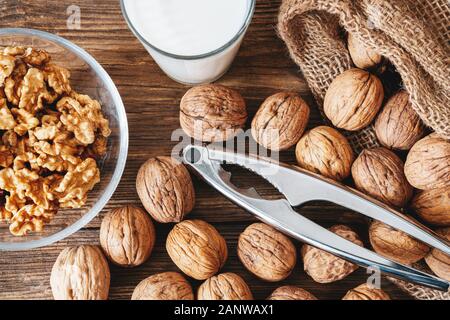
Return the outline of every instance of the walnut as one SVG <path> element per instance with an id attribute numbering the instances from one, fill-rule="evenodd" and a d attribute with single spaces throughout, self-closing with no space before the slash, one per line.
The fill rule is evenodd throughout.
<path id="1" fill-rule="evenodd" d="M 381 81 L 375 76 L 366 71 L 358 69 L 350 69 L 335 78 L 328 89 L 324 101 L 324 112 L 333 125 L 339 128 L 351 131 L 356 131 L 366 127 L 370 124 L 380 109 L 384 96 L 384 90 Z"/>
<path id="2" fill-rule="evenodd" d="M 450 187 L 447 186 L 443 188 L 419 191 L 411 201 L 411 207 L 420 218 L 426 222 L 433 225 L 440 226 L 450 226 Z"/>
<path id="3" fill-rule="evenodd" d="M 193 209 L 195 202 L 195 192 L 191 178 L 185 166 L 173 158 L 163 156 L 150 159 L 141 166 L 137 175 L 136 182 L 136 188 L 140 199 L 145 208 L 156 221 L 163 223 L 182 221 L 187 214 Z"/>
<path id="4" fill-rule="evenodd" d="M 50 104 L 54 102 L 57 97 L 51 94 L 47 89 L 45 81 L 43 72 L 36 68 L 30 68 L 27 72 L 23 79 L 23 83 L 20 89 L 20 101 L 18 107 L 28 112 L 33 115 L 44 108 L 44 102 Z"/>
<path id="5" fill-rule="evenodd" d="M 277 288 L 277 289 L 272 292 L 272 294 L 266 299 L 271 300 L 318 300 L 314 295 L 303 289 L 299 287 L 288 285 Z"/>
<path id="6" fill-rule="evenodd" d="M 21 136 L 24 136 L 29 130 L 33 129 L 39 125 L 39 119 L 37 118 L 31 113 L 25 109 L 12 108 L 11 111 L 15 118 L 16 123 L 17 123 L 15 127 L 14 128 L 14 132 Z"/>
<path id="7" fill-rule="evenodd" d="M 386 147 L 391 149 L 408 150 L 425 134 L 425 127 L 417 113 L 413 109 L 409 99 L 409 95 L 405 90 L 400 91 L 390 98 L 378 116 L 375 122 L 374 127 L 376 135 L 380 143 Z"/>
<path id="8" fill-rule="evenodd" d="M 285 150 L 296 144 L 304 132 L 309 118 L 310 111 L 309 107 L 304 100 L 294 93 L 282 92 L 271 96 L 264 101 L 255 115 L 252 122 L 252 136 L 257 142 L 266 148 L 277 151 L 280 150 Z"/>
<path id="9" fill-rule="evenodd" d="M 16 62 L 15 67 L 13 71 L 10 76 L 5 79 L 4 84 L 4 90 L 8 101 L 13 105 L 18 106 L 20 101 L 21 91 L 23 84 L 25 75 L 26 75 L 28 70 L 26 64 L 20 60 Z"/>
<path id="10" fill-rule="evenodd" d="M 352 59 L 356 67 L 363 69 L 367 69 L 374 68 L 382 62 L 382 56 L 373 50 L 367 49 L 365 45 L 356 38 L 353 34 L 349 33 L 348 36 L 348 49 Z"/>
<path id="11" fill-rule="evenodd" d="M 135 289 L 132 295 L 132 300 L 194 300 L 194 294 L 191 286 L 185 278 L 180 274 L 176 272 L 165 272 L 163 273 L 155 274 L 141 281 Z"/>
<path id="12" fill-rule="evenodd" d="M 131 267 L 137 266 L 145 262 L 149 257 L 153 248 L 155 240 L 155 229 L 152 222 L 146 212 L 140 208 L 128 205 L 111 211 L 103 218 L 100 230 L 100 242 L 103 250 L 108 258 L 114 263 L 120 266 Z"/>
<path id="13" fill-rule="evenodd" d="M 21 236 L 25 235 L 30 232 L 39 232 L 43 230 L 44 224 L 49 222 L 52 219 L 56 212 L 55 210 L 47 210 L 42 207 L 32 204 L 23 206 L 11 217 L 9 229 L 11 233 L 16 236 Z"/>
<path id="14" fill-rule="evenodd" d="M 8 147 L 3 145 L 0 145 L 0 167 L 4 167 L 4 168 L 8 167 L 12 164 L 14 160 L 14 156 Z"/>
<path id="15" fill-rule="evenodd" d="M 70 76 L 70 72 L 66 69 L 62 67 L 52 64 L 48 64 L 43 70 L 46 81 L 47 80 L 49 87 L 53 89 L 56 93 L 60 95 L 64 94 L 68 94 L 72 91 L 69 80 Z"/>
<path id="16" fill-rule="evenodd" d="M 403 264 L 409 265 L 420 260 L 426 256 L 430 250 L 428 246 L 403 232 L 395 229 L 390 226 L 378 221 L 373 221 L 370 226 L 369 233 L 370 242 L 374 250 L 381 255 Z"/>
<path id="17" fill-rule="evenodd" d="M 434 273 L 441 278 L 446 279 L 444 280 L 450 281 L 450 257 L 441 251 L 437 249 L 433 248 L 430 252 L 425 258 L 427 264 Z M 438 234 L 449 241 L 450 241 L 450 228 L 446 228 L 435 231 Z"/>
<path id="18" fill-rule="evenodd" d="M 49 54 L 44 50 L 37 49 L 29 47 L 28 49 L 27 47 L 23 53 L 22 50 L 24 48 L 19 48 L 18 52 L 17 53 L 23 54 L 23 61 L 28 64 L 32 66 L 37 67 L 42 66 L 48 63 L 51 59 Z"/>
<path id="19" fill-rule="evenodd" d="M 110 273 L 108 264 L 101 250 L 95 246 L 81 245 L 81 246 L 65 248 L 59 255 L 51 271 L 50 283 L 54 298 L 57 300 L 107 300 L 110 283 Z"/>
<path id="20" fill-rule="evenodd" d="M 220 85 L 210 84 L 193 87 L 187 91 L 183 97 L 180 104 L 180 121 L 182 129 L 191 137 L 200 141 L 209 142 L 225 141 L 235 136 L 244 126 L 246 122 L 247 116 L 245 101 L 238 92 Z"/>
<path id="21" fill-rule="evenodd" d="M 319 126 L 309 131 L 301 138 L 296 147 L 296 158 L 299 165 L 303 168 L 335 180 L 340 181 L 344 179 L 350 175 L 350 171 L 354 158 L 352 149 L 346 138 L 335 129 L 325 126 Z"/>
<path id="22" fill-rule="evenodd" d="M 253 300 L 253 296 L 248 286 L 244 280 L 238 275 L 234 273 L 223 273 L 212 277 L 203 282 L 198 289 L 197 298 L 199 300 Z"/>
<path id="23" fill-rule="evenodd" d="M 430 134 L 416 143 L 409 152 L 405 164 L 405 175 L 411 185 L 419 189 L 426 190 L 441 188 L 450 186 L 450 141 L 442 138 L 435 134 Z"/>
<path id="24" fill-rule="evenodd" d="M 100 103 L 86 95 L 79 94 L 72 92 L 70 97 L 65 97 L 58 101 L 56 108 L 61 113 L 60 120 L 66 127 L 68 131 L 73 132 L 77 140 L 86 145 L 94 143 L 97 131 L 100 132 L 103 137 L 108 137 L 111 132 L 108 120 L 103 117 Z"/>
<path id="25" fill-rule="evenodd" d="M 91 158 L 88 158 L 75 167 L 75 169 L 67 172 L 55 190 L 59 196 L 59 203 L 62 208 L 78 208 L 84 205 L 87 200 L 87 194 L 100 180 L 100 172 L 95 161 Z"/>
<path id="26" fill-rule="evenodd" d="M 315 281 L 319 283 L 331 283 L 343 279 L 356 270 L 358 266 L 335 256 L 327 252 L 306 244 L 301 248 L 305 272 Z M 328 230 L 360 246 L 364 246 L 359 237 L 353 230 L 346 226 L 342 225 L 335 225 Z"/>
<path id="27" fill-rule="evenodd" d="M 5 79 L 11 75 L 15 67 L 15 58 L 12 56 L 8 55 L 0 54 L 0 87 L 2 87 L 5 81 Z"/>
<path id="28" fill-rule="evenodd" d="M 390 298 L 388 294 L 382 290 L 369 286 L 366 284 L 362 284 L 355 288 L 348 291 L 344 297 L 343 296 L 342 300 L 390 300 Z"/>
<path id="29" fill-rule="evenodd" d="M 247 269 L 258 277 L 264 280 L 273 282 L 280 281 L 288 277 L 291 273 L 295 266 L 296 260 L 296 251 L 295 247 L 289 238 L 273 228 L 263 223 L 254 223 L 246 228 L 239 238 L 237 251 L 239 259 Z"/>
<path id="30" fill-rule="evenodd" d="M 389 205 L 396 207 L 401 207 L 405 206 L 411 197 L 413 189 L 408 182 L 403 172 L 403 164 L 400 158 L 388 149 L 380 147 L 379 148 L 367 149 L 363 150 L 352 166 L 352 175 L 357 189 Z"/>
<path id="31" fill-rule="evenodd" d="M 213 226 L 201 220 L 186 220 L 175 225 L 168 235 L 166 243 L 166 249 L 173 262 L 186 274 L 191 277 L 198 280 L 204 280 L 216 274 L 223 267 L 228 255 L 227 246 L 225 240 Z"/>
<path id="32" fill-rule="evenodd" d="M 16 127 L 16 122 L 13 115 L 12 115 L 11 111 L 8 107 L 6 101 L 7 100 L 0 95 L 0 130 L 9 130 L 14 129 L 15 125 Z"/>

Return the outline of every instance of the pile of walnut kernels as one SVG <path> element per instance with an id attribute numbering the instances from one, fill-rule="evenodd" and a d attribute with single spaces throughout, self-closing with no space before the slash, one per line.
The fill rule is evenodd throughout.
<path id="1" fill-rule="evenodd" d="M 373 124 L 381 147 L 363 150 L 359 156 L 355 155 L 345 135 L 331 126 L 320 126 L 305 132 L 309 116 L 309 107 L 297 94 L 288 92 L 275 93 L 262 103 L 251 124 L 252 137 L 261 145 L 269 149 L 283 151 L 295 146 L 298 166 L 334 180 L 352 184 L 361 191 L 399 210 L 404 209 L 433 228 L 443 237 L 450 238 L 450 221 L 450 142 L 432 133 L 427 136 L 427 130 L 413 109 L 407 92 L 399 91 L 389 98 L 383 107 L 384 89 L 379 77 L 370 71 L 382 62 L 382 57 L 372 52 L 368 52 L 350 36 L 349 51 L 357 68 L 346 71 L 336 78 L 330 86 L 324 100 L 324 112 L 334 127 L 348 131 L 357 131 Z M 228 247 L 225 239 L 215 227 L 205 221 L 185 218 L 195 206 L 195 194 L 190 175 L 184 165 L 169 157 L 151 158 L 141 166 L 136 179 L 136 189 L 142 203 L 149 215 L 142 209 L 134 206 L 127 206 L 110 211 L 103 220 L 100 231 L 101 249 L 93 246 L 83 246 L 68 248 L 61 252 L 54 265 L 50 282 L 55 299 L 107 299 L 109 290 L 110 276 L 107 258 L 114 264 L 125 267 L 136 267 L 149 259 L 154 245 L 156 231 L 149 216 L 160 223 L 175 223 L 166 240 L 166 251 L 180 272 L 164 272 L 151 275 L 139 282 L 132 295 L 132 299 L 157 300 L 209 300 L 244 300 L 253 298 L 251 289 L 239 274 L 221 271 L 228 258 Z M 341 280 L 353 273 L 358 266 L 310 245 L 302 244 L 300 252 L 301 257 L 297 257 L 296 245 L 290 238 L 265 223 L 253 223 L 243 230 L 237 242 L 237 256 L 247 271 L 263 281 L 278 282 L 287 279 L 301 259 L 306 276 L 323 285 Z M 223 86 L 211 84 L 194 87 L 185 94 L 180 103 L 180 125 L 189 136 L 204 142 L 220 142 L 232 138 L 245 126 L 247 115 L 245 101 L 237 91 Z M 404 233 L 377 221 L 373 221 L 368 228 L 370 244 L 378 254 L 408 265 L 424 259 L 432 271 L 440 277 L 450 281 L 450 257 Z M 387 300 L 391 298 L 383 290 L 371 287 L 364 283 L 349 291 L 342 299 L 349 300 Z M 312 300 L 317 298 L 312 293 L 292 284 L 278 287 L 267 299 L 296 300 Z M 335 225 L 328 230 L 360 246 L 365 245 L 358 234 L 347 225 Z M 195 294 L 188 277 L 202 281 Z M 403 151 L 408 151 L 405 164 L 402 158 Z M 82 281 L 87 281 L 91 284 L 88 288 Z"/>
<path id="2" fill-rule="evenodd" d="M 12 235 L 22 236 L 31 231 L 42 231 L 44 224 L 49 222 L 60 208 L 79 208 L 86 203 L 88 193 L 100 179 L 100 172 L 95 161 L 106 153 L 106 144 L 110 131 L 108 122 L 103 116 L 99 102 L 72 90 L 69 80 L 70 74 L 67 69 L 52 63 L 50 55 L 45 51 L 32 48 L 16 47 L 7 47 L 0 50 L 0 221 L 7 221 Z"/>

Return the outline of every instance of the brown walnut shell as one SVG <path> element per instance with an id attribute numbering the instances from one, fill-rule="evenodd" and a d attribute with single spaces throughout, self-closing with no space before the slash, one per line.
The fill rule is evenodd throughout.
<path id="1" fill-rule="evenodd" d="M 358 266 L 315 247 L 305 244 L 302 248 L 301 252 L 302 254 L 305 272 L 315 281 L 319 283 L 329 283 L 341 280 L 356 270 Z M 360 246 L 364 246 L 358 235 L 349 227 L 342 225 L 335 225 L 328 230 Z"/>
<path id="2" fill-rule="evenodd" d="M 162 223 L 179 222 L 193 209 L 195 202 L 195 193 L 192 181 L 188 171 L 184 165 L 171 157 L 162 156 L 150 159 L 141 166 L 137 175 L 136 182 L 136 188 L 140 199 L 144 207 L 155 220 Z"/>
<path id="3" fill-rule="evenodd" d="M 427 190 L 441 188 L 450 186 L 450 141 L 440 137 L 436 134 L 430 134 L 416 143 L 409 152 L 405 164 L 405 175 L 411 185 L 422 190 Z"/>
<path id="4" fill-rule="evenodd" d="M 419 191 L 411 201 L 411 207 L 419 217 L 427 223 L 437 226 L 450 226 L 450 187 L 443 187 L 445 188 L 427 190 Z"/>
<path id="5" fill-rule="evenodd" d="M 352 166 L 352 176 L 357 189 L 389 205 L 396 207 L 404 207 L 412 196 L 413 189 L 406 179 L 403 170 L 403 163 L 400 158 L 391 151 L 382 147 L 377 148 L 363 150 Z"/>
<path id="6" fill-rule="evenodd" d="M 210 84 L 193 87 L 187 91 L 183 97 L 180 104 L 180 123 L 183 130 L 191 137 L 197 140 L 207 142 L 215 142 L 228 140 L 236 135 L 245 125 L 247 118 L 246 104 L 241 95 L 236 91 L 220 85 Z"/>
<path id="7" fill-rule="evenodd" d="M 309 107 L 303 99 L 294 93 L 285 92 L 281 92 L 271 96 L 265 100 L 258 110 L 253 119 L 251 129 L 253 138 L 260 144 L 266 148 L 277 151 L 280 150 L 285 150 L 296 144 L 303 134 L 309 118 L 310 111 Z"/>
<path id="8" fill-rule="evenodd" d="M 348 38 L 348 49 L 353 62 L 356 67 L 363 69 L 367 69 L 374 68 L 382 62 L 382 56 L 376 52 L 367 48 L 364 44 L 357 39 L 353 34 L 349 33 Z"/>
<path id="9" fill-rule="evenodd" d="M 375 133 L 380 143 L 384 146 L 390 149 L 409 150 L 425 133 L 425 127 L 417 113 L 413 109 L 409 99 L 409 95 L 405 90 L 400 91 L 390 98 L 378 116 L 374 124 Z"/>
<path id="10" fill-rule="evenodd" d="M 340 181 L 344 179 L 350 175 L 350 171 L 354 158 L 352 149 L 346 138 L 336 130 L 330 127 L 324 126 L 319 126 L 309 131 L 301 138 L 296 147 L 296 158 L 299 165 L 303 168 L 335 180 Z"/>
<path id="11" fill-rule="evenodd" d="M 244 280 L 238 275 L 234 273 L 223 273 L 212 277 L 203 282 L 198 289 L 197 298 L 199 300 L 253 300 L 253 296 L 248 286 Z"/>
<path id="12" fill-rule="evenodd" d="M 103 250 L 107 257 L 114 263 L 120 266 L 128 267 L 132 267 L 140 265 L 148 259 L 152 251 L 155 240 L 155 230 L 152 221 L 146 212 L 140 208 L 128 205 L 123 207 L 112 210 L 103 218 L 100 230 L 100 242 Z"/>
<path id="13" fill-rule="evenodd" d="M 380 109 L 384 96 L 384 90 L 381 81 L 375 76 L 366 71 L 359 69 L 350 69 L 338 76 L 331 84 L 326 93 L 324 101 L 324 111 L 327 117 L 336 127 L 351 131 L 356 131 L 366 127 L 371 123 Z"/>
<path id="14" fill-rule="evenodd" d="M 295 247 L 290 239 L 272 227 L 262 223 L 254 223 L 246 228 L 243 233 L 239 236 L 237 252 L 240 260 L 248 270 L 258 277 L 264 280 L 273 282 L 280 281 L 288 277 L 295 266 L 296 260 L 296 251 Z"/>
<path id="15" fill-rule="evenodd" d="M 369 231 L 369 236 L 370 242 L 373 248 L 378 254 L 403 264 L 409 265 L 420 260 L 426 256 L 430 250 L 428 246 L 403 232 L 395 229 L 388 225 L 378 221 L 373 221 L 370 226 Z"/>
<path id="16" fill-rule="evenodd" d="M 54 264 L 51 272 L 50 283 L 53 295 L 56 300 L 106 300 L 108 296 L 110 284 L 110 272 L 108 264 L 100 248 L 95 246 L 82 245 L 74 247 L 67 247 L 60 253 Z"/>
<path id="17" fill-rule="evenodd" d="M 194 300 L 194 296 L 192 288 L 188 281 L 179 273 L 175 272 L 165 272 L 163 273 L 155 274 L 141 281 L 135 289 L 132 295 L 132 300 Z"/>
<path id="18" fill-rule="evenodd" d="M 388 294 L 382 290 L 381 289 L 373 288 L 369 286 L 366 284 L 362 284 L 355 288 L 348 291 L 342 300 L 391 300 Z"/>
<path id="19" fill-rule="evenodd" d="M 450 281 L 450 256 L 435 248 L 433 248 L 430 252 L 425 258 L 426 263 L 435 274 L 439 277 L 448 281 Z M 444 228 L 436 231 L 437 234 L 448 241 L 450 241 L 450 228 Z"/>
<path id="20" fill-rule="evenodd" d="M 166 249 L 173 262 L 186 274 L 191 277 L 198 280 L 204 280 L 216 274 L 221 269 L 225 262 L 228 254 L 227 247 L 225 240 L 213 226 L 201 220 L 186 220 L 175 225 L 168 235 L 166 243 Z"/>
<path id="21" fill-rule="evenodd" d="M 318 300 L 314 295 L 303 289 L 299 287 L 288 285 L 277 288 L 277 289 L 272 292 L 272 294 L 266 299 L 271 300 Z"/>

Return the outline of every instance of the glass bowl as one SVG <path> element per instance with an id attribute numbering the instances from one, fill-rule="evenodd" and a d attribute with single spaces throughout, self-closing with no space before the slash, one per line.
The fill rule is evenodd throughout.
<path id="1" fill-rule="evenodd" d="M 49 245 L 74 233 L 86 225 L 102 210 L 113 194 L 121 178 L 126 162 L 128 146 L 128 127 L 126 113 L 119 93 L 112 80 L 99 63 L 85 51 L 71 42 L 53 34 L 35 30 L 16 28 L 5 28 L 0 30 L 0 46 L 30 46 L 47 50 L 50 54 L 54 62 L 68 69 L 71 73 L 71 87 L 79 93 L 87 94 L 101 102 L 104 115 L 109 121 L 112 132 L 108 140 L 108 150 L 106 155 L 99 163 L 101 175 L 101 180 L 88 195 L 88 202 L 81 209 L 60 209 L 52 221 L 44 226 L 43 232 L 34 232 L 22 237 L 13 236 L 9 231 L 9 223 L 0 222 L 0 250 L 24 250 Z"/>

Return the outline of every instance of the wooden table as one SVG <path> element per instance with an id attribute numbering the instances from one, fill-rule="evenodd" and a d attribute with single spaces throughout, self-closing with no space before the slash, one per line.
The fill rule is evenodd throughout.
<path id="1" fill-rule="evenodd" d="M 126 108 L 130 130 L 129 154 L 125 171 L 118 189 L 105 209 L 91 223 L 71 237 L 47 247 L 23 252 L 0 252 L 0 299 L 52 299 L 52 293 L 49 284 L 50 270 L 59 252 L 66 246 L 85 244 L 98 244 L 99 227 L 103 214 L 112 208 L 127 204 L 140 204 L 135 189 L 135 179 L 138 168 L 147 158 L 162 155 L 169 155 L 176 142 L 171 142 L 171 132 L 179 127 L 179 101 L 188 88 L 169 79 L 158 67 L 130 31 L 122 17 L 118 0 L 72 0 L 68 1 L 52 0 L 0 0 L 0 27 L 19 27 L 34 28 L 54 33 L 66 38 L 85 49 L 101 63 L 113 79 L 121 95 Z M 256 13 L 238 56 L 231 69 L 218 83 L 238 89 L 246 100 L 251 119 L 264 98 L 280 90 L 294 90 L 313 106 L 310 127 L 318 125 L 321 121 L 308 89 L 297 66 L 292 62 L 282 41 L 278 38 L 275 29 L 280 0 L 258 0 Z M 301 260 L 290 277 L 280 283 L 267 283 L 259 280 L 243 268 L 236 255 L 237 236 L 254 220 L 252 216 L 230 202 L 199 180 L 194 179 L 197 201 L 190 218 L 203 219 L 213 224 L 228 241 L 229 257 L 223 271 L 235 271 L 247 281 L 256 298 L 264 299 L 278 286 L 286 284 L 298 285 L 310 291 L 321 299 L 339 299 L 350 289 L 366 281 L 365 270 L 360 269 L 342 281 L 325 285 L 315 283 L 303 272 Z M 129 299 L 134 288 L 142 279 L 155 273 L 170 270 L 177 270 L 165 251 L 165 238 L 172 225 L 157 225 L 157 241 L 151 257 L 145 264 L 134 269 L 125 269 L 111 266 L 110 299 Z M 301 209 L 302 213 L 327 227 L 338 222 L 353 225 L 367 243 L 366 219 L 345 209 L 324 203 L 311 203 Z M 277 193 L 260 178 L 240 172 L 235 177 L 239 185 L 256 185 L 259 192 L 265 196 L 273 196 Z M 69 5 L 78 5 L 81 10 L 81 30 L 68 30 L 66 22 L 68 16 L 66 10 Z M 385 280 L 383 288 L 395 299 L 408 298 L 393 285 Z M 289 163 L 295 163 L 293 150 L 282 153 L 282 160 Z M 191 281 L 195 288 L 200 284 L 196 281 Z"/>

